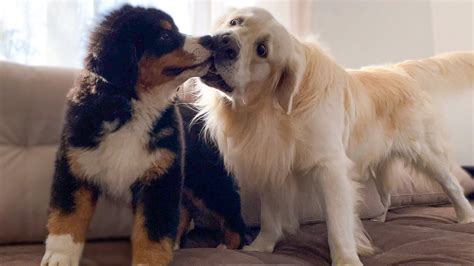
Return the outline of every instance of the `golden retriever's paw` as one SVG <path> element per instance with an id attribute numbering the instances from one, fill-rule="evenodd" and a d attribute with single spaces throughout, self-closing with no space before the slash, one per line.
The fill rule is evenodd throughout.
<path id="1" fill-rule="evenodd" d="M 222 249 L 223 250 L 228 249 L 226 245 L 224 244 L 220 244 L 215 248 L 218 249 Z"/>
<path id="2" fill-rule="evenodd" d="M 58 252 L 46 251 L 44 256 L 43 257 L 41 262 L 41 266 L 78 266 L 79 264 L 79 258 L 77 257 L 73 257 L 68 254 Z"/>
<path id="3" fill-rule="evenodd" d="M 465 224 L 474 223 L 474 216 L 472 217 L 468 217 L 460 219 L 458 223 L 461 224 Z"/>
<path id="4" fill-rule="evenodd" d="M 357 266 L 361 266 L 363 265 L 359 258 L 358 257 L 356 258 L 350 258 L 334 260 L 332 263 L 333 266 L 346 265 Z"/>
<path id="5" fill-rule="evenodd" d="M 263 245 L 257 245 L 253 243 L 250 245 L 244 246 L 243 249 L 244 251 L 248 251 L 265 252 L 269 252 L 269 253 L 273 252 L 274 246 L 273 244 Z"/>
<path id="6" fill-rule="evenodd" d="M 382 222 L 382 223 L 386 221 L 387 213 L 387 212 L 384 213 L 378 216 L 371 219 L 371 221 L 378 222 Z"/>
<path id="7" fill-rule="evenodd" d="M 179 243 L 175 243 L 174 246 L 173 250 L 175 251 L 180 249 L 180 244 Z"/>

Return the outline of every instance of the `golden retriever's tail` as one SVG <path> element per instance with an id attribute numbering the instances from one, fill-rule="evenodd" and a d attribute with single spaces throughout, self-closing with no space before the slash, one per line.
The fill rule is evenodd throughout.
<path id="1" fill-rule="evenodd" d="M 425 59 L 417 60 L 411 60 L 400 63 L 396 66 L 401 68 L 409 75 L 417 81 L 422 89 L 426 90 L 449 89 L 470 89 L 474 88 L 474 52 L 451 52 Z"/>

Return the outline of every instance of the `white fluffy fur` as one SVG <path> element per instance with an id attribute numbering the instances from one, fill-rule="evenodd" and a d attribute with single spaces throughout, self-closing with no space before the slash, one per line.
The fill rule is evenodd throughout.
<path id="1" fill-rule="evenodd" d="M 84 243 L 78 243 L 74 242 L 71 235 L 55 235 L 49 234 L 46 243 L 46 250 L 41 262 L 41 266 L 78 266 L 84 245 Z"/>
<path id="2" fill-rule="evenodd" d="M 387 195 L 383 185 L 386 170 L 393 158 L 401 158 L 418 170 L 423 171 L 441 184 L 453 202 L 460 222 L 474 222 L 474 214 L 457 181 L 451 173 L 447 146 L 437 122 L 426 90 L 434 86 L 462 87 L 473 81 L 473 53 L 455 53 L 418 61 L 409 61 L 393 66 L 373 67 L 355 71 L 346 71 L 332 60 L 315 44 L 302 43 L 295 39 L 266 11 L 258 8 L 245 8 L 233 11 L 222 19 L 216 29 L 217 33 L 228 32 L 240 41 L 241 53 L 238 61 L 232 66 L 216 70 L 235 91 L 226 94 L 205 86 L 201 87 L 201 114 L 206 121 L 208 133 L 217 142 L 227 167 L 247 189 L 254 189 L 261 196 L 261 232 L 247 250 L 271 251 L 284 232 L 293 232 L 297 227 L 298 208 L 312 206 L 317 195 L 324 208 L 327 222 L 329 242 L 333 264 L 361 264 L 357 254 L 372 254 L 373 249 L 356 213 L 357 187 L 353 181 L 372 172 L 376 173 L 381 195 Z M 256 57 L 254 43 L 263 36 L 268 36 L 269 56 L 264 59 Z M 267 77 L 251 80 L 250 70 L 257 64 L 266 64 L 271 67 Z M 245 22 L 240 26 L 229 26 L 229 20 L 239 17 Z"/>
<path id="3" fill-rule="evenodd" d="M 154 122 L 169 104 L 175 88 L 168 89 L 164 86 L 141 97 L 140 101 L 133 101 L 133 108 L 134 112 L 133 119 L 118 130 L 111 133 L 110 123 L 104 123 L 103 130 L 109 130 L 97 148 L 93 149 L 82 149 L 76 148 L 77 159 L 85 178 L 92 182 L 100 185 L 100 187 L 107 188 L 108 195 L 118 199 L 124 199 L 129 201 L 130 193 L 129 189 L 131 185 L 151 167 L 155 162 L 160 160 L 162 155 L 160 150 L 150 153 L 143 151 L 149 142 L 149 132 Z"/>

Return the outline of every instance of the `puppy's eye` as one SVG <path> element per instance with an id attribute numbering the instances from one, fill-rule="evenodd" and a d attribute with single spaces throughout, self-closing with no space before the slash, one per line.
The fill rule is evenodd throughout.
<path id="1" fill-rule="evenodd" d="M 268 52 L 267 48 L 265 44 L 258 44 L 256 50 L 258 56 L 262 58 L 266 58 L 267 56 L 267 52 Z"/>
<path id="2" fill-rule="evenodd" d="M 159 39 L 162 40 L 162 41 L 167 40 L 170 38 L 169 34 L 167 32 L 163 32 L 162 34 L 161 32 Z"/>
<path id="3" fill-rule="evenodd" d="M 233 26 L 240 25 L 242 21 L 240 18 L 237 18 L 233 19 L 229 22 L 230 26 Z"/>

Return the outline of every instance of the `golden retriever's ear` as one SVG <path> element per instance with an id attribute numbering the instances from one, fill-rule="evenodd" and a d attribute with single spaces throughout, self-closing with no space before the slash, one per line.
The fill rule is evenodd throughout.
<path id="1" fill-rule="evenodd" d="M 300 84 L 303 76 L 305 63 L 302 53 L 296 53 L 289 61 L 283 69 L 276 87 L 276 96 L 279 104 L 286 113 L 290 114 L 293 108 L 293 99 L 299 90 Z"/>

